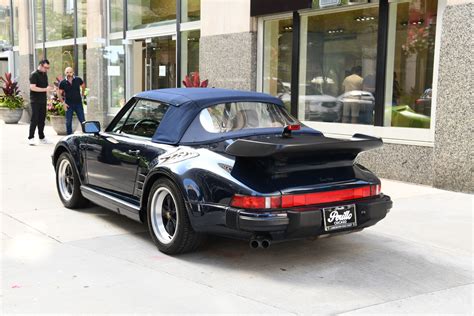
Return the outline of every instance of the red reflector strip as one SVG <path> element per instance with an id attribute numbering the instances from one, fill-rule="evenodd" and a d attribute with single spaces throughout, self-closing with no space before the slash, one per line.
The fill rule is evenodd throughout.
<path id="1" fill-rule="evenodd" d="M 299 206 L 320 204 L 350 200 L 363 198 L 371 196 L 371 186 L 365 186 L 363 187 L 355 188 L 339 190 L 313 193 L 294 195 L 283 195 L 282 200 L 281 207 L 284 208 Z"/>
<path id="2" fill-rule="evenodd" d="M 269 209 L 288 208 L 301 206 L 323 204 L 350 200 L 354 200 L 379 195 L 381 192 L 381 184 L 376 185 L 369 185 L 356 188 L 352 188 L 339 190 L 319 192 L 303 194 L 263 197 L 265 196 L 254 196 L 234 195 L 230 203 L 230 206 L 238 208 L 253 209 Z"/>

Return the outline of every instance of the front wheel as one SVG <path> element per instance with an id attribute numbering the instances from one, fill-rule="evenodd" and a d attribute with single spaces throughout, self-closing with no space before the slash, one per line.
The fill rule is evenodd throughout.
<path id="1" fill-rule="evenodd" d="M 147 218 L 148 226 L 152 239 L 160 251 L 167 254 L 176 254 L 188 252 L 195 250 L 203 241 L 203 235 L 195 232 L 192 227 L 186 210 L 183 197 L 174 183 L 167 179 L 160 179 L 154 183 L 151 189 L 148 201 L 147 210 Z"/>
<path id="2" fill-rule="evenodd" d="M 59 157 L 56 164 L 56 184 L 58 193 L 61 200 L 65 207 L 72 209 L 83 207 L 87 205 L 87 201 L 82 195 L 80 189 L 80 182 L 79 177 L 73 165 L 72 159 L 68 153 L 64 152 Z"/>

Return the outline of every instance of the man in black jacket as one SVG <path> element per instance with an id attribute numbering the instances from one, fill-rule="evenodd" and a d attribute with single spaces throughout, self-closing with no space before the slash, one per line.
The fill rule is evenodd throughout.
<path id="1" fill-rule="evenodd" d="M 46 144 L 51 143 L 45 138 L 44 129 L 46 116 L 47 96 L 47 92 L 54 90 L 54 88 L 48 85 L 48 80 L 47 73 L 50 68 L 50 62 L 46 59 L 42 59 L 39 63 L 37 70 L 31 73 L 29 80 L 30 80 L 30 100 L 32 112 L 28 139 L 29 141 L 29 145 L 36 145 L 34 137 L 36 127 L 38 127 L 38 134 L 41 143 Z"/>

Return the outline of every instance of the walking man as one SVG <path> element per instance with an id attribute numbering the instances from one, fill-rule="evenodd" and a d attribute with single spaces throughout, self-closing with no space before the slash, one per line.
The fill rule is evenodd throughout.
<path id="1" fill-rule="evenodd" d="M 28 141 L 29 141 L 29 145 L 36 145 L 35 138 L 34 139 L 36 127 L 38 127 L 38 134 L 41 143 L 46 144 L 51 143 L 45 138 L 44 129 L 46 116 L 47 96 L 47 92 L 52 91 L 54 88 L 48 85 L 48 80 L 47 73 L 50 68 L 50 62 L 46 59 L 42 59 L 39 63 L 37 70 L 31 73 L 29 80 L 30 80 L 30 100 L 32 113 L 31 118 Z"/>
<path id="2" fill-rule="evenodd" d="M 63 102 L 61 99 L 63 95 L 65 99 L 64 106 L 66 113 L 66 127 L 68 135 L 73 133 L 72 128 L 72 123 L 73 113 L 75 112 L 81 124 L 85 121 L 83 105 L 82 101 L 82 97 L 84 97 L 85 88 L 85 84 L 80 77 L 74 76 L 74 70 L 70 67 L 65 68 L 65 79 L 62 80 L 59 85 L 59 93 L 60 101 Z"/>

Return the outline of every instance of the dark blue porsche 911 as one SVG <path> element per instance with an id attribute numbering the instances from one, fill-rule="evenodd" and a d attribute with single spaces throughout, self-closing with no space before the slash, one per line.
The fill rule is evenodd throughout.
<path id="1" fill-rule="evenodd" d="M 64 205 L 69 208 L 78 208 L 86 205 L 87 200 L 138 221 L 147 223 L 151 237 L 161 252 L 175 254 L 195 250 L 202 242 L 206 234 L 215 234 L 250 240 L 250 246 L 267 248 L 272 242 L 323 235 L 329 235 L 359 231 L 374 224 L 385 217 L 392 205 L 390 198 L 381 193 L 380 180 L 363 166 L 354 163 L 354 159 L 362 151 L 382 146 L 381 139 L 358 134 L 347 140 L 328 138 L 319 132 L 304 126 L 288 114 L 280 100 L 265 94 L 219 89 L 196 88 L 192 89 L 167 89 L 143 92 L 132 98 L 120 111 L 103 132 L 98 122 L 90 121 L 83 123 L 83 134 L 65 137 L 56 145 L 53 156 L 58 194 Z"/>

